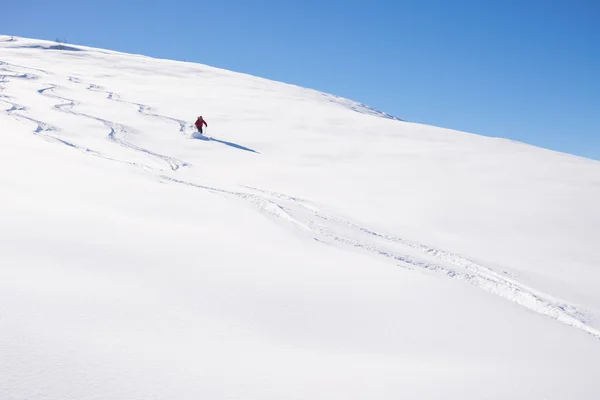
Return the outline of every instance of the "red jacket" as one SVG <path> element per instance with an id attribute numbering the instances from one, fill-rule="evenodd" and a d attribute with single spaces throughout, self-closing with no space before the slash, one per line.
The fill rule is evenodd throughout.
<path id="1" fill-rule="evenodd" d="M 198 129 L 201 129 L 203 124 L 206 126 L 208 126 L 205 120 L 201 117 L 200 117 L 196 120 L 195 125 Z"/>

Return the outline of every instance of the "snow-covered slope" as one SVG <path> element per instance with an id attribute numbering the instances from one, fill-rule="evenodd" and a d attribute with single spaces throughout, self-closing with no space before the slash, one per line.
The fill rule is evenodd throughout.
<path id="1" fill-rule="evenodd" d="M 170 61 L 77 46 L 58 49 L 50 42 L 0 36 L 0 399 L 351 399 L 458 398 L 597 399 L 600 395 L 600 163 L 517 143 L 405 122 L 355 102 L 311 90 L 196 64 Z M 209 122 L 208 137 L 194 137 L 191 124 L 199 114 Z"/>

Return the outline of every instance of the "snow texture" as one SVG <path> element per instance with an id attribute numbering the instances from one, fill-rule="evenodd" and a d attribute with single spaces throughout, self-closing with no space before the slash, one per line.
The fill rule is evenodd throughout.
<path id="1" fill-rule="evenodd" d="M 0 36 L 0 399 L 62 400 L 71 399 L 448 399 L 595 399 L 600 398 L 600 200 L 600 162 L 513 142 L 406 122 L 360 103 L 308 89 L 197 64 L 155 59 L 80 46 Z M 210 128 L 201 136 L 192 125 L 198 115 L 204 115 Z"/>

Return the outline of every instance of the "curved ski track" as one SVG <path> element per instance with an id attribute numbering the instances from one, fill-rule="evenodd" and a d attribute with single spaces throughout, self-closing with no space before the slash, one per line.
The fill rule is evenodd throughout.
<path id="1" fill-rule="evenodd" d="M 176 171 L 182 167 L 190 165 L 187 162 L 155 152 L 129 142 L 125 138 L 128 133 L 134 133 L 133 129 L 124 125 L 98 117 L 80 112 L 73 108 L 80 104 L 75 100 L 60 96 L 53 92 L 55 88 L 60 88 L 60 86 L 48 83 L 48 87 L 37 90 L 38 94 L 48 97 L 53 98 L 62 102 L 53 106 L 57 110 L 77 116 L 94 120 L 102 123 L 109 129 L 108 138 L 114 142 L 122 146 L 157 158 L 167 163 L 172 170 Z M 11 115 L 37 123 L 38 125 L 34 133 L 53 131 L 59 131 L 59 129 L 44 122 L 36 120 L 23 114 L 16 114 L 15 111 L 27 111 L 26 107 L 12 102 L 8 100 L 9 96 L 1 95 L 0 100 L 10 104 L 12 108 L 7 111 Z M 87 89 L 109 93 L 108 98 L 113 100 L 135 105 L 139 107 L 138 111 L 151 116 L 177 122 L 180 126 L 180 131 L 183 132 L 186 125 L 184 121 L 177 120 L 170 117 L 164 116 L 158 114 L 146 112 L 151 107 L 141 104 L 128 102 L 123 100 L 117 99 L 115 93 L 100 90 L 100 86 L 94 85 L 89 85 Z M 2 66 L 3 71 L 11 72 L 11 74 L 0 74 L 0 83 L 4 83 L 9 79 L 40 79 L 37 75 L 25 73 L 26 74 L 20 74 Z M 98 154 L 101 154 L 94 151 L 45 133 L 44 136 L 78 149 Z M 70 81 L 76 83 L 83 83 L 78 79 L 73 77 L 69 77 Z M 0 65 L 10 65 L 14 67 L 21 68 L 22 67 L 0 61 Z M 103 157 L 108 159 L 115 160 L 109 157 Z"/>
<path id="2" fill-rule="evenodd" d="M 111 140 L 120 145 L 152 156 L 158 158 L 167 163 L 172 170 L 176 171 L 180 168 L 188 165 L 187 163 L 172 157 L 157 153 L 126 141 L 126 135 L 135 131 L 125 125 L 121 124 L 98 117 L 76 111 L 72 108 L 80 104 L 74 100 L 57 95 L 51 91 L 59 86 L 51 85 L 51 86 L 38 90 L 39 93 L 48 97 L 54 98 L 66 102 L 53 106 L 58 110 L 78 116 L 89 118 L 103 123 L 109 130 L 108 136 Z"/>
<path id="3" fill-rule="evenodd" d="M 98 155 L 100 154 L 88 148 L 79 146 L 75 144 L 48 133 L 52 131 L 58 131 L 59 129 L 47 123 L 28 116 L 21 113 L 27 111 L 27 107 L 11 100 L 11 97 L 2 93 L 0 96 L 0 101 L 1 101 L 10 105 L 9 109 L 4 111 L 9 115 L 35 123 L 38 126 L 34 129 L 33 133 L 38 136 L 55 141 L 80 150 Z M 24 79 L 33 80 L 38 78 L 30 74 L 10 75 L 12 74 L 0 74 L 0 84 L 6 83 L 8 78 Z M 5 88 L 1 85 L 0 92 L 3 92 Z M 6 71 L 8 70 L 2 67 L 2 70 Z"/>
<path id="4" fill-rule="evenodd" d="M 248 187 L 247 188 L 283 202 L 277 205 L 288 214 L 285 219 L 297 221 L 295 225 L 303 228 L 313 235 L 315 239 L 327 243 L 341 244 L 400 262 L 398 265 L 414 270 L 430 271 L 454 279 L 463 280 L 477 287 L 516 303 L 530 310 L 547 316 L 584 331 L 600 339 L 600 331 L 589 325 L 590 319 L 582 308 L 520 283 L 509 273 L 496 271 L 461 255 L 439 249 L 402 238 L 375 231 L 321 211 L 306 201 L 279 193 Z M 423 256 L 414 256 L 415 250 Z"/>
<path id="5" fill-rule="evenodd" d="M 160 175 L 163 180 L 194 187 L 240 199 L 250 203 L 261 212 L 269 216 L 274 217 L 310 236 L 321 243 L 364 252 L 393 261 L 397 265 L 411 270 L 431 273 L 455 280 L 461 280 L 488 292 L 508 300 L 536 313 L 541 314 L 578 329 L 600 339 L 600 331 L 589 325 L 590 319 L 584 309 L 530 287 L 519 282 L 507 272 L 498 272 L 466 257 L 402 238 L 375 231 L 338 217 L 325 213 L 306 201 L 282 194 L 244 186 L 256 193 L 227 190 L 176 179 L 165 175 Z M 421 253 L 420 257 L 410 253 Z"/>
<path id="6" fill-rule="evenodd" d="M 152 112 L 152 107 L 139 103 L 129 101 L 121 99 L 117 93 L 106 90 L 100 86 L 94 84 L 90 84 L 87 88 L 88 90 L 105 93 L 107 94 L 107 99 L 123 103 L 132 105 L 138 107 L 138 112 L 147 115 L 154 117 L 163 119 L 177 123 L 179 126 L 179 132 L 185 135 L 185 130 L 188 125 L 186 121 L 181 120 Z M 73 80 L 77 78 L 70 77 L 69 79 L 75 82 L 80 83 L 79 81 Z"/>
<path id="7" fill-rule="evenodd" d="M 372 255 L 393 261 L 396 265 L 412 270 L 431 273 L 451 279 L 462 280 L 481 289 L 515 303 L 529 310 L 546 316 L 583 331 L 600 339 L 600 331 L 589 325 L 590 319 L 584 309 L 522 284 L 513 276 L 505 272 L 499 272 L 463 256 L 405 239 L 376 231 L 322 211 L 307 201 L 275 192 L 244 186 L 249 192 L 221 189 L 178 179 L 162 174 L 157 174 L 160 180 L 189 186 L 243 200 L 251 204 L 264 214 L 281 220 L 322 243 L 365 252 Z M 62 101 L 55 108 L 60 111 L 102 122 L 110 131 L 108 137 L 117 144 L 164 160 L 174 172 L 188 164 L 175 158 L 153 152 L 125 141 L 126 134 L 134 131 L 127 126 L 73 110 L 80 103 L 53 93 L 57 85 L 49 84 L 49 86 L 38 90 L 39 94 Z M 46 132 L 59 130 L 46 123 L 19 113 L 28 110 L 25 106 L 14 103 L 2 92 L 4 88 L 0 85 L 0 100 L 12 106 L 6 112 L 15 117 L 28 120 L 37 124 L 34 134 L 46 137 L 67 145 L 110 160 L 119 161 L 51 135 Z M 120 99 L 118 95 L 97 85 L 89 84 L 87 90 L 106 93 L 108 99 L 138 107 L 139 113 L 178 123 L 180 133 L 184 133 L 187 122 L 154 113 L 150 106 Z M 36 74 L 20 74 L 2 66 L 9 74 L 0 74 L 0 84 L 10 79 L 37 79 Z M 71 82 L 83 84 L 78 78 L 68 77 Z M 128 162 L 133 165 L 154 170 L 146 165 Z M 0 61 L 0 66 L 6 65 L 21 67 Z"/>

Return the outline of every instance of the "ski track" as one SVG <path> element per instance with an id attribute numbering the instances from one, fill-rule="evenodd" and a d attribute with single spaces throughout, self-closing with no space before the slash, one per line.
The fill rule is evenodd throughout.
<path id="1" fill-rule="evenodd" d="M 150 116 L 166 120 L 177 123 L 179 126 L 179 132 L 185 135 L 185 130 L 188 125 L 186 121 L 181 120 L 152 112 L 152 107 L 144 104 L 140 103 L 133 102 L 121 99 L 117 93 L 106 90 L 102 87 L 94 84 L 90 84 L 87 88 L 88 90 L 105 93 L 107 94 L 107 99 L 135 106 L 138 108 L 138 112 Z M 82 82 L 73 80 L 73 82 L 81 83 Z M 68 79 L 77 79 L 72 77 L 71 77 Z"/>
<path id="2" fill-rule="evenodd" d="M 518 282 L 514 276 L 504 271 L 498 272 L 466 257 L 409 240 L 379 232 L 321 211 L 307 201 L 280 193 L 244 186 L 253 193 L 216 188 L 178 179 L 162 174 L 157 174 L 160 180 L 189 186 L 240 199 L 251 204 L 264 214 L 282 220 L 322 243 L 331 245 L 336 244 L 351 249 L 363 251 L 373 255 L 392 260 L 402 267 L 436 274 L 452 279 L 465 281 L 481 289 L 513 302 L 529 310 L 546 316 L 583 331 L 600 339 L 600 331 L 589 325 L 590 321 L 585 310 Z M 125 141 L 126 134 L 134 131 L 125 125 L 76 111 L 77 101 L 60 96 L 53 92 L 59 85 L 50 85 L 38 90 L 39 94 L 62 101 L 54 106 L 57 110 L 102 122 L 110 131 L 108 137 L 117 144 L 164 160 L 174 172 L 188 164 L 175 158 L 150 151 Z M 3 84 L 0 88 L 0 100 L 12 107 L 4 112 L 17 118 L 28 120 L 37 124 L 34 134 L 110 160 L 123 162 L 154 171 L 146 165 L 113 159 L 49 134 L 50 131 L 60 131 L 56 127 L 22 114 L 28 110 L 25 106 L 12 102 L 11 98 L 3 93 Z M 109 100 L 137 106 L 139 113 L 177 123 L 180 133 L 185 133 L 186 121 L 154 113 L 150 106 L 120 99 L 118 95 L 97 85 L 89 84 L 87 90 L 106 93 Z M 0 75 L 0 84 L 6 83 L 8 79 L 39 79 L 35 74 L 14 72 L 4 66 L 22 67 L 0 61 L 1 70 L 9 73 Z M 70 82 L 84 84 L 79 78 L 69 77 Z M 412 250 L 421 253 L 421 258 L 408 254 Z"/>
<path id="3" fill-rule="evenodd" d="M 323 212 L 304 200 L 278 193 L 245 186 L 247 188 L 286 203 L 277 205 L 286 215 L 285 219 L 298 221 L 294 225 L 303 227 L 319 241 L 331 244 L 336 243 L 400 262 L 400 266 L 418 270 L 433 272 L 452 279 L 463 280 L 475 286 L 513 302 L 532 311 L 542 314 L 579 329 L 595 337 L 600 339 L 600 331 L 589 325 L 591 320 L 582 308 L 520 283 L 512 275 L 505 272 L 499 272 L 458 254 L 442 250 L 405 239 L 374 231 L 343 219 Z M 422 258 L 407 254 L 407 250 L 415 250 L 422 253 Z"/>
<path id="4" fill-rule="evenodd" d="M 590 320 L 583 309 L 524 285 L 512 278 L 505 272 L 499 273 L 463 256 L 424 245 L 408 240 L 376 232 L 340 218 L 324 213 L 303 200 L 282 194 L 244 186 L 263 195 L 221 189 L 189 182 L 162 175 L 161 179 L 206 190 L 211 192 L 223 194 L 247 201 L 264 213 L 279 219 L 310 235 L 319 242 L 327 244 L 338 244 L 356 250 L 361 250 L 374 255 L 393 260 L 400 267 L 434 273 L 452 279 L 465 281 L 472 285 L 517 304 L 529 310 L 546 316 L 583 331 L 600 339 L 600 331 L 589 325 Z M 417 250 L 423 254 L 423 259 L 405 253 L 411 249 Z M 383 241 L 386 245 L 373 243 L 373 238 Z M 285 202 L 281 204 L 272 199 Z"/>
<path id="5" fill-rule="evenodd" d="M 56 99 L 62 102 L 53 107 L 62 112 L 99 121 L 109 129 L 108 137 L 114 142 L 122 146 L 160 159 L 168 164 L 171 169 L 175 171 L 189 164 L 176 158 L 157 153 L 126 141 L 125 135 L 134 131 L 130 128 L 121 124 L 74 110 L 79 103 L 75 100 L 60 96 L 53 92 L 55 88 L 60 88 L 60 86 L 48 83 L 49 86 L 38 90 L 38 94 Z M 0 100 L 11 105 L 11 109 L 7 111 L 10 115 L 33 122 L 38 125 L 33 133 L 40 134 L 40 132 L 59 131 L 59 129 L 46 123 L 16 112 L 17 111 L 27 111 L 26 107 L 9 101 L 9 96 L 2 94 Z M 8 78 L 34 80 L 39 76 L 28 73 L 18 73 L 4 66 L 30 69 L 42 72 L 46 71 L 15 65 L 0 61 L 1 71 L 11 72 L 7 74 L 0 74 L 0 83 L 6 83 Z M 134 104 L 139 107 L 139 111 L 152 116 L 177 122 L 180 126 L 180 132 L 184 132 L 186 122 L 148 112 L 151 107 L 114 98 L 118 96 L 112 92 L 107 92 L 109 99 L 126 103 Z M 46 133 L 40 135 L 77 149 L 99 155 L 100 153 L 64 140 L 55 136 Z M 87 89 L 106 92 L 96 85 L 89 85 Z M 69 81 L 79 84 L 83 83 L 77 78 L 69 76 Z M 115 161 L 111 157 L 102 157 Z"/>
<path id="6" fill-rule="evenodd" d="M 127 164 L 142 168 L 148 170 L 153 169 L 146 165 L 134 162 L 117 159 L 107 156 L 101 153 L 83 146 L 73 143 L 59 137 L 50 134 L 49 132 L 59 132 L 60 129 L 47 123 L 17 112 L 21 111 L 26 113 L 27 107 L 11 101 L 9 96 L 4 95 L 0 95 L 0 102 L 4 102 L 10 105 L 12 107 L 4 112 L 14 117 L 35 123 L 38 126 L 33 130 L 33 134 L 49 141 L 59 143 L 91 155 L 111 161 Z M 1 79 L 4 77 L 0 75 L 0 84 L 7 81 Z"/>
<path id="7" fill-rule="evenodd" d="M 0 66 L 4 66 L 2 65 L 9 66 L 15 68 L 25 69 L 33 71 L 40 72 L 47 75 L 52 75 L 52 73 L 48 72 L 48 71 L 36 68 L 25 66 L 10 63 L 3 61 L 0 60 Z M 3 67 L 2 68 L 3 70 L 8 71 L 12 71 Z"/>
<path id="8" fill-rule="evenodd" d="M 36 135 L 48 140 L 60 143 L 79 150 L 97 155 L 100 155 L 93 150 L 80 146 L 48 133 L 52 131 L 58 132 L 59 129 L 47 123 L 28 116 L 21 113 L 22 112 L 27 112 L 27 107 L 12 101 L 11 97 L 2 93 L 0 96 L 0 101 L 10 105 L 9 109 L 5 110 L 6 113 L 14 117 L 26 120 L 34 123 L 37 125 L 33 132 Z M 9 74 L 0 74 L 0 84 L 6 83 L 8 78 L 33 80 L 38 78 L 30 74 L 19 74 L 15 75 Z M 3 92 L 5 88 L 1 85 L 0 90 Z M 2 68 L 3 71 L 8 69 Z"/>
<path id="9" fill-rule="evenodd" d="M 105 125 L 109 130 L 108 137 L 116 143 L 124 147 L 153 156 L 167 163 L 172 170 L 176 171 L 180 168 L 189 164 L 170 156 L 163 155 L 133 144 L 129 142 L 125 139 L 128 133 L 134 133 L 133 129 L 121 124 L 98 117 L 76 111 L 74 109 L 79 103 L 74 100 L 63 97 L 58 95 L 53 92 L 59 86 L 50 84 L 52 85 L 37 91 L 42 95 L 66 102 L 53 106 L 58 110 L 78 116 L 84 117 L 98 121 Z"/>

